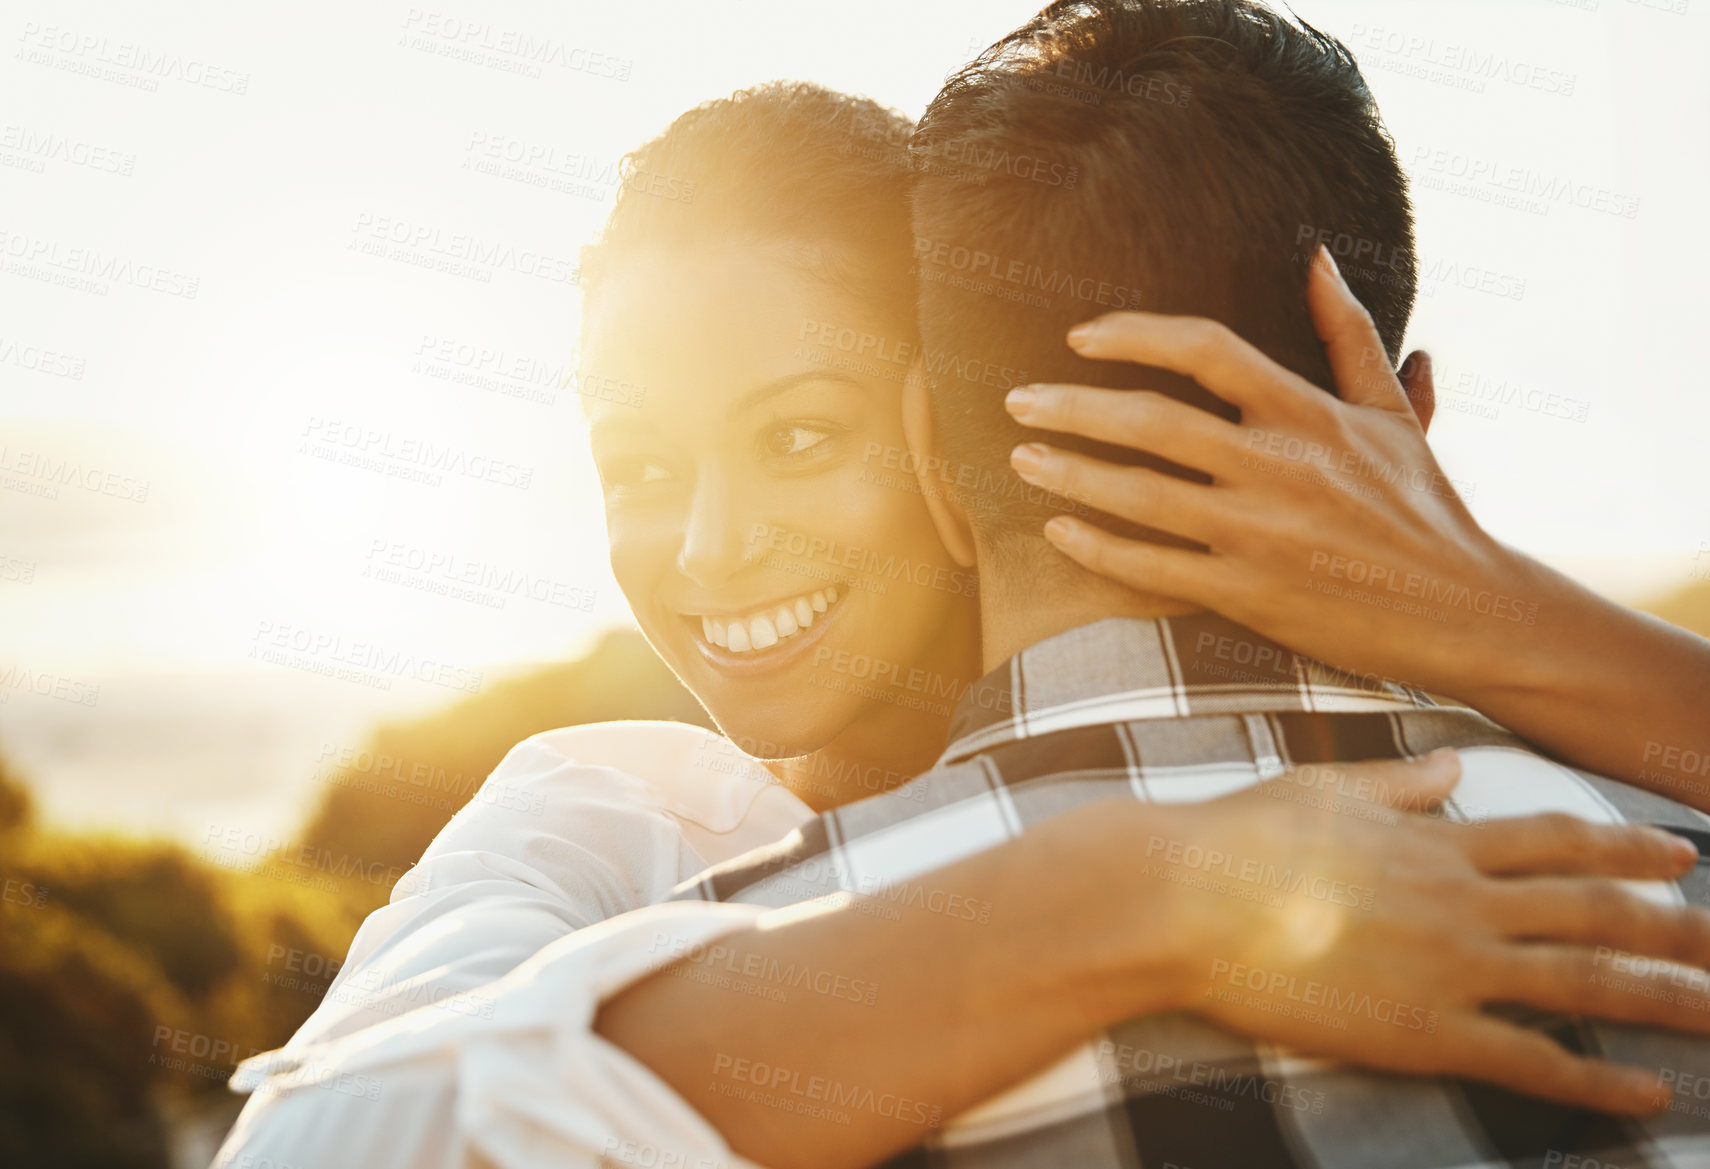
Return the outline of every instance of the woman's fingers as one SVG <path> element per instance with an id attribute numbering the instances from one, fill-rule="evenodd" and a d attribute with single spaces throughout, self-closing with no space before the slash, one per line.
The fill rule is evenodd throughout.
<path id="1" fill-rule="evenodd" d="M 1492 985 L 1493 1001 L 1516 1003 L 1543 1010 L 1635 1024 L 1650 1024 L 1697 1034 L 1710 1033 L 1710 976 L 1701 971 L 1646 962 L 1642 966 L 1627 959 L 1619 971 L 1610 955 L 1582 947 L 1536 945 L 1511 948 L 1500 961 Z"/>
<path id="2" fill-rule="evenodd" d="M 1547 814 L 1487 821 L 1468 829 L 1463 848 L 1476 867 L 1490 875 L 1597 874 L 1613 877 L 1665 879 L 1680 875 L 1697 863 L 1698 851 L 1689 841 L 1662 829 L 1632 824 L 1598 824 L 1564 813 Z"/>
<path id="3" fill-rule="evenodd" d="M 1410 812 L 1426 813 L 1441 806 L 1458 784 L 1463 771 L 1458 753 L 1451 748 L 1440 748 L 1418 759 L 1393 759 L 1296 765 L 1268 784 L 1299 786 L 1314 794 L 1321 807 L 1327 799 L 1348 799 Z"/>
<path id="4" fill-rule="evenodd" d="M 1649 1115 L 1666 1106 L 1669 1094 L 1655 1073 L 1571 1054 L 1543 1035 L 1494 1018 L 1475 1016 L 1440 1034 L 1446 1049 L 1457 1053 L 1445 1072 L 1499 1085 L 1523 1096 L 1546 1098 L 1569 1106 L 1627 1115 Z"/>
<path id="5" fill-rule="evenodd" d="M 1056 516 L 1045 525 L 1044 535 L 1058 550 L 1088 570 L 1146 594 L 1187 600 L 1215 607 L 1227 588 L 1225 564 L 1204 553 L 1121 538 L 1085 521 L 1067 516 Z"/>
<path id="6" fill-rule="evenodd" d="M 1172 477 L 1147 468 L 1119 466 L 1092 457 L 1035 443 L 1026 443 L 1013 449 L 1011 462 L 1018 476 L 1030 483 L 1115 516 L 1190 539 L 1210 544 L 1214 531 L 1220 530 L 1219 511 L 1208 487 Z"/>
<path id="7" fill-rule="evenodd" d="M 1418 420 L 1422 430 L 1428 428 L 1435 410 L 1434 363 L 1429 353 L 1423 350 L 1413 350 L 1403 361 L 1398 373 L 1402 387 L 1411 410 Z"/>
<path id="8" fill-rule="evenodd" d="M 1595 947 L 1617 953 L 1710 968 L 1710 912 L 1683 904 L 1656 904 L 1614 880 L 1588 880 L 1581 878 L 1529 878 L 1496 882 L 1485 901 L 1493 926 L 1507 937 L 1537 939 Z"/>
<path id="9" fill-rule="evenodd" d="M 1319 338 L 1324 342 L 1340 396 L 1344 401 L 1412 415 L 1407 398 L 1394 372 L 1372 317 L 1347 285 L 1328 250 L 1321 244 L 1308 276 L 1308 302 Z"/>
<path id="10" fill-rule="evenodd" d="M 1071 330 L 1068 343 L 1081 355 L 1092 359 L 1129 361 L 1160 367 L 1190 377 L 1216 396 L 1240 408 L 1245 416 L 1269 407 L 1271 413 L 1309 408 L 1329 395 L 1279 365 L 1219 322 L 1204 318 L 1136 312 L 1108 313 Z"/>
<path id="11" fill-rule="evenodd" d="M 1201 409 L 1151 391 L 1105 389 L 1063 384 L 1037 384 L 1010 391 L 1004 403 L 1011 416 L 1027 427 L 1074 434 L 1151 453 L 1220 477 L 1239 464 L 1247 430 Z"/>

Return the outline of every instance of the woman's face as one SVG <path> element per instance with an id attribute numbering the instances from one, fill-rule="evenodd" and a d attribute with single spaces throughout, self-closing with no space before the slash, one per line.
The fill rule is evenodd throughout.
<path id="1" fill-rule="evenodd" d="M 641 255 L 608 276 L 588 303 L 583 335 L 584 397 L 605 498 L 612 568 L 647 638 L 738 745 L 755 754 L 786 757 L 818 750 L 883 702 L 894 712 L 899 683 L 953 705 L 966 647 L 975 581 L 945 553 L 919 495 L 901 424 L 901 391 L 915 332 L 909 315 L 877 311 L 802 270 L 780 248 L 728 246 L 671 255 Z"/>

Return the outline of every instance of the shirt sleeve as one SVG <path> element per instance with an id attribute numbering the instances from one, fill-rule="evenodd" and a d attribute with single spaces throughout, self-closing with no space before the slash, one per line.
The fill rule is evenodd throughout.
<path id="1" fill-rule="evenodd" d="M 325 1041 L 300 1044 L 244 1062 L 232 1087 L 253 1094 L 214 1162 L 215 1169 L 281 1165 L 375 1169 L 462 1169 L 476 1164 L 502 1169 L 567 1169 L 585 1166 L 672 1166 L 678 1169 L 759 1169 L 731 1152 L 717 1131 L 648 1068 L 592 1030 L 599 1002 L 683 955 L 749 925 L 763 910 L 754 906 L 678 903 L 641 908 L 557 939 L 499 981 Z"/>
<path id="2" fill-rule="evenodd" d="M 660 809 L 648 784 L 618 769 L 578 763 L 537 738 L 515 746 L 466 806 L 457 813 L 393 889 L 388 904 L 368 915 L 319 1007 L 287 1044 L 286 1052 L 341 1036 L 501 979 L 543 947 L 573 931 L 668 898 L 674 883 L 703 864 L 685 841 L 676 821 Z"/>

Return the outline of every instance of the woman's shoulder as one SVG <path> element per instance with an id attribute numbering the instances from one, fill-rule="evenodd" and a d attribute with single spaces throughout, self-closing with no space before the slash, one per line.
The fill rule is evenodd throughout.
<path id="1" fill-rule="evenodd" d="M 684 722 L 629 720 L 577 725 L 539 733 L 516 745 L 487 781 L 536 787 L 568 785 L 584 796 L 597 792 L 650 804 L 681 822 L 717 836 L 759 833 L 762 840 L 776 839 L 811 816 L 811 812 L 761 765 L 716 732 Z"/>
<path id="2" fill-rule="evenodd" d="M 714 731 L 688 723 L 654 720 L 620 720 L 572 725 L 536 733 L 518 744 L 518 749 L 527 747 L 596 766 L 628 766 L 633 770 L 657 761 L 667 761 L 686 751 L 705 751 L 726 740 Z"/>

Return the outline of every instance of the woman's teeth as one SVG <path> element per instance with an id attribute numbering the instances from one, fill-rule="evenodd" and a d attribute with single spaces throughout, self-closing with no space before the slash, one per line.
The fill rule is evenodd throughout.
<path id="1" fill-rule="evenodd" d="M 747 652 L 767 649 L 811 626 L 818 615 L 826 612 L 839 599 L 837 588 L 827 588 L 766 609 L 751 616 L 728 619 L 702 616 L 703 635 L 708 642 L 734 652 Z"/>

